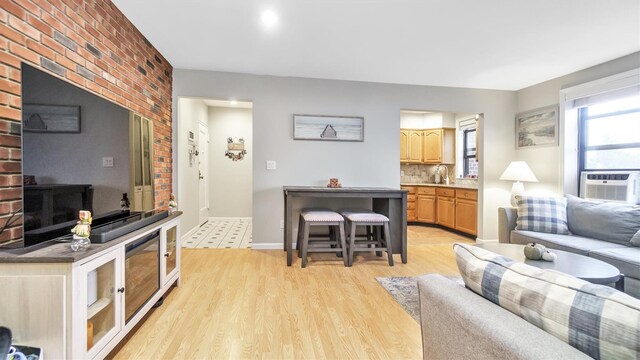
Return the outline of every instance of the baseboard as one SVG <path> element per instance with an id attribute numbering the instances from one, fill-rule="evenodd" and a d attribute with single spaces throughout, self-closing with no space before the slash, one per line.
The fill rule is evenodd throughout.
<path id="1" fill-rule="evenodd" d="M 255 250 L 282 250 L 285 248 L 284 247 L 283 243 L 279 242 L 280 243 L 257 243 L 253 242 L 250 247 Z"/>
<path id="2" fill-rule="evenodd" d="M 182 236 L 181 241 L 184 242 L 188 239 L 194 234 L 196 233 L 199 228 L 198 226 L 194 226 L 190 231 L 186 233 Z"/>

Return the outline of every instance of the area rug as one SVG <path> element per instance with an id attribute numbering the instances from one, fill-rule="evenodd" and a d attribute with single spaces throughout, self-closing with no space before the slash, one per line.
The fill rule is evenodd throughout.
<path id="1" fill-rule="evenodd" d="M 419 297 L 417 285 L 417 277 L 377 277 L 376 279 L 380 284 L 402 307 L 412 318 L 418 322 L 420 322 L 420 318 Z M 464 286 L 461 276 L 444 276 L 461 285 Z"/>

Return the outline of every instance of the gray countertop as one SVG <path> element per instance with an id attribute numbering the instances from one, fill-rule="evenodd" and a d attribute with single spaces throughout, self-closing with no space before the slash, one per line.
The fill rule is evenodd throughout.
<path id="1" fill-rule="evenodd" d="M 456 183 L 446 185 L 446 184 L 424 183 L 401 183 L 401 186 L 421 186 L 440 187 L 455 188 L 466 189 L 477 190 L 477 185 L 458 184 L 454 184 Z"/>
<path id="2" fill-rule="evenodd" d="M 153 228 L 158 227 L 182 215 L 182 212 L 177 211 L 166 218 L 105 243 L 100 244 L 96 243 L 92 243 L 89 249 L 85 251 L 72 251 L 68 242 L 63 243 L 53 242 L 48 246 L 35 250 L 24 253 L 24 249 L 0 250 L 0 263 L 75 263 L 122 243 Z"/>

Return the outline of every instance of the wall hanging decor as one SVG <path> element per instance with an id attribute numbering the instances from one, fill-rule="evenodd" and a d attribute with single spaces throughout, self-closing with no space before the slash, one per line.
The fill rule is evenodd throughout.
<path id="1" fill-rule="evenodd" d="M 317 115 L 294 115 L 294 140 L 315 140 L 338 141 L 364 141 L 364 117 L 333 116 Z"/>
<path id="2" fill-rule="evenodd" d="M 229 137 L 227 140 L 227 149 L 224 154 L 233 161 L 237 161 L 242 160 L 247 153 L 244 142 L 244 138 L 239 138 L 237 142 L 234 142 L 233 138 Z"/>
<path id="3" fill-rule="evenodd" d="M 516 114 L 516 149 L 544 146 L 554 146 L 558 145 L 558 105 L 553 105 Z"/>

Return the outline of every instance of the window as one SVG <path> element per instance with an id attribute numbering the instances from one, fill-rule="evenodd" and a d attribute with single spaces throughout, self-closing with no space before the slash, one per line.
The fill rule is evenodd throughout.
<path id="1" fill-rule="evenodd" d="M 579 126 L 579 171 L 590 170 L 640 170 L 640 93 L 627 93 L 620 97 L 603 99 L 603 101 L 595 102 L 578 108 Z"/>
<path id="2" fill-rule="evenodd" d="M 476 128 L 472 128 L 463 131 L 463 167 L 464 177 L 478 177 L 478 165 L 476 157 Z"/>

